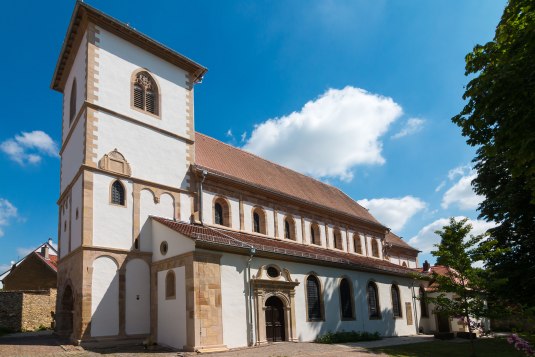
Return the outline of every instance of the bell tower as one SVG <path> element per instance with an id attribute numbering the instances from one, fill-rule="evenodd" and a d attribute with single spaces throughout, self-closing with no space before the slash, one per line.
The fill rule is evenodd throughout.
<path id="1" fill-rule="evenodd" d="M 152 231 L 149 216 L 154 215 L 188 221 L 192 213 L 193 189 L 190 184 L 190 166 L 194 161 L 194 86 L 206 72 L 205 68 L 118 21 L 82 2 L 77 1 L 50 86 L 63 94 L 63 104 L 59 215 L 59 242 L 58 295 L 56 322 L 57 331 L 78 341 L 90 341 L 104 338 L 121 339 L 143 338 L 149 335 L 151 327 L 150 268 L 152 257 Z"/>

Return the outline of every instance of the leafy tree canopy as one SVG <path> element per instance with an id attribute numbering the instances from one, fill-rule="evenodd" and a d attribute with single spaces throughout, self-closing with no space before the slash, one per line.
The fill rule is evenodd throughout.
<path id="1" fill-rule="evenodd" d="M 496 279 L 506 281 L 505 285 L 495 291 L 500 297 L 529 305 L 535 305 L 535 231 L 535 2 L 531 0 L 510 0 L 504 11 L 493 40 L 483 45 L 477 45 L 466 57 L 466 75 L 473 75 L 463 96 L 467 103 L 463 110 L 451 120 L 460 127 L 469 145 L 477 147 L 477 153 L 473 161 L 477 176 L 472 183 L 476 193 L 485 197 L 480 206 L 480 217 L 499 224 L 489 232 L 497 244 L 488 247 L 492 253 L 485 265 L 494 272 Z"/>

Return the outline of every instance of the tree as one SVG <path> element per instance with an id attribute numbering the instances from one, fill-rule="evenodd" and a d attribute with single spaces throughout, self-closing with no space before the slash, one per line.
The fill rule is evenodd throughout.
<path id="1" fill-rule="evenodd" d="M 435 305 L 436 311 L 450 316 L 463 317 L 468 326 L 472 350 L 472 356 L 476 354 L 472 335 L 473 329 L 472 321 L 473 317 L 479 318 L 487 315 L 485 288 L 485 282 L 482 278 L 482 269 L 474 267 L 474 263 L 481 259 L 480 243 L 485 236 L 468 236 L 472 228 L 466 218 L 458 221 L 451 217 L 449 224 L 434 233 L 441 237 L 441 244 L 435 245 L 438 250 L 430 252 L 437 258 L 437 265 L 444 265 L 447 269 L 445 275 L 433 273 L 433 279 L 436 283 L 436 296 L 426 298 Z"/>
<path id="2" fill-rule="evenodd" d="M 475 192 L 485 198 L 479 207 L 480 218 L 496 222 L 498 226 L 488 231 L 496 243 L 486 265 L 494 274 L 495 279 L 504 280 L 505 284 L 495 290 L 496 297 L 530 306 L 535 306 L 535 202 L 535 7 L 533 0 L 510 0 L 497 27 L 494 39 L 484 45 L 477 45 L 466 57 L 466 75 L 475 75 L 466 87 L 463 97 L 468 102 L 463 110 L 451 120 L 460 127 L 469 145 L 477 147 L 476 155 L 473 161 L 477 176 L 472 182 Z"/>

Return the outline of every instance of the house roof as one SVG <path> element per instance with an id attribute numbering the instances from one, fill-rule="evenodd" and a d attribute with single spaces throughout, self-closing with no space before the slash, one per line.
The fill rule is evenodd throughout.
<path id="1" fill-rule="evenodd" d="M 203 134 L 197 132 L 195 138 L 195 162 L 197 169 L 207 171 L 236 181 L 302 201 L 314 206 L 318 206 L 350 216 L 359 220 L 368 222 L 385 229 L 367 210 L 336 187 L 331 186 L 287 168 L 264 159 L 245 151 L 219 141 Z"/>
<path id="2" fill-rule="evenodd" d="M 20 265 L 28 256 L 32 255 L 32 253 L 36 253 L 37 255 L 41 256 L 39 253 L 44 246 L 48 246 L 49 250 L 49 258 L 54 267 L 52 267 L 56 272 L 57 270 L 57 261 L 58 257 L 57 256 L 58 252 L 57 251 L 51 243 L 52 242 L 50 239 L 45 242 L 36 248 L 31 252 L 12 265 L 9 269 L 4 272 L 0 274 L 0 281 L 4 278 L 10 273 L 13 268 L 13 266 L 16 267 Z"/>
<path id="3" fill-rule="evenodd" d="M 252 248 L 256 249 L 256 254 L 275 255 L 281 258 L 288 257 L 303 259 L 328 264 L 347 265 L 349 269 L 370 271 L 400 275 L 410 275 L 414 274 L 412 269 L 393 264 L 387 261 L 320 247 L 261 235 L 239 232 L 216 227 L 205 226 L 176 221 L 160 217 L 153 217 L 152 219 L 181 234 L 194 240 L 197 244 L 217 250 L 244 249 L 247 253 Z"/>
<path id="4" fill-rule="evenodd" d="M 411 246 L 400 237 L 395 234 L 391 232 L 388 232 L 385 236 L 385 242 L 388 243 L 392 244 L 394 246 L 406 249 L 412 250 L 416 252 L 420 252 L 421 251 Z"/>
<path id="5" fill-rule="evenodd" d="M 37 252 L 33 252 L 33 254 L 37 255 L 41 261 L 42 261 L 49 267 L 54 271 L 57 272 L 57 256 L 53 255 L 49 255 L 49 257 L 48 259 L 44 257 L 44 256 Z"/>
<path id="6" fill-rule="evenodd" d="M 78 34 L 79 29 L 84 30 L 83 24 L 88 19 L 92 22 L 140 47 L 145 48 L 153 54 L 188 71 L 194 75 L 194 81 L 201 79 L 208 69 L 164 45 L 150 38 L 127 24 L 121 22 L 81 1 L 77 1 L 63 43 L 51 83 L 51 88 L 55 90 L 62 91 L 65 78 L 63 78 L 64 72 L 72 52 L 77 50 L 76 39 L 82 34 Z"/>

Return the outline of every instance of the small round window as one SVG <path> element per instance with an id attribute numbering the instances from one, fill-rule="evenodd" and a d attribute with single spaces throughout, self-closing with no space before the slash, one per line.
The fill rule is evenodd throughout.
<path id="1" fill-rule="evenodd" d="M 267 275 L 272 278 L 276 278 L 280 276 L 280 273 L 278 269 L 272 266 L 271 266 L 267 268 Z"/>
<path id="2" fill-rule="evenodd" d="M 162 241 L 160 245 L 160 251 L 162 255 L 165 255 L 168 251 L 168 243 L 166 241 Z"/>

